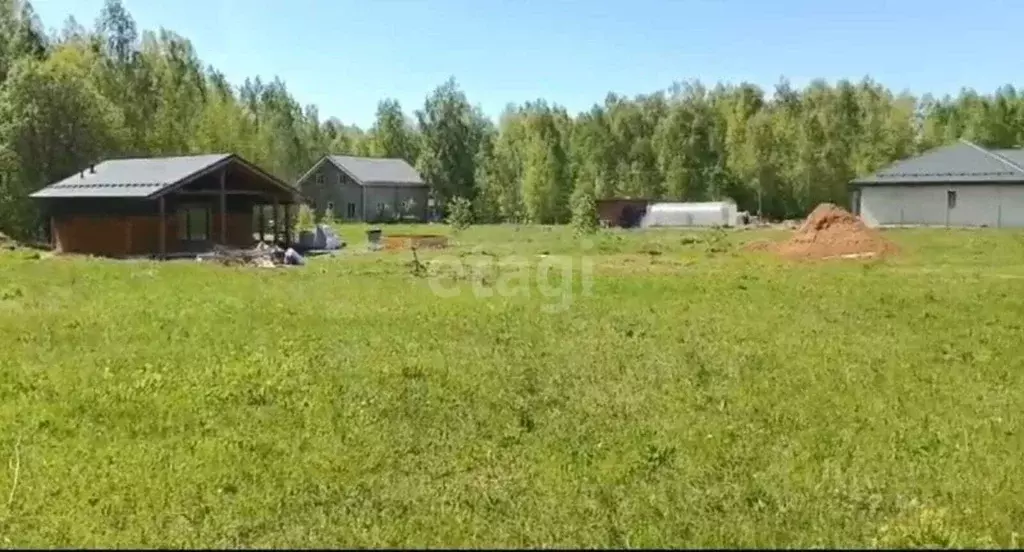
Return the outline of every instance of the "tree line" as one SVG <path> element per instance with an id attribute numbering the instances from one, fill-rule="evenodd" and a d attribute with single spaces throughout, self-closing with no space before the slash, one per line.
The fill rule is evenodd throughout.
<path id="1" fill-rule="evenodd" d="M 166 29 L 141 32 L 119 0 L 108 0 L 91 29 L 69 18 L 58 31 L 45 31 L 28 0 L 0 0 L 0 229 L 12 235 L 32 233 L 40 224 L 28 194 L 103 158 L 234 152 L 292 182 L 325 153 L 403 158 L 419 168 L 439 204 L 469 204 L 475 222 L 567 223 L 575 201 L 609 197 L 636 197 L 693 201 L 733 198 L 742 209 L 776 218 L 802 216 L 822 201 L 847 203 L 847 182 L 896 160 L 962 137 L 993 147 L 1024 146 L 1024 96 L 1008 85 L 986 96 L 970 90 L 942 98 L 896 93 L 869 78 L 831 83 L 819 80 L 797 90 L 784 79 L 769 92 L 749 83 L 707 86 L 697 81 L 678 83 L 665 90 L 630 98 L 612 93 L 579 115 L 544 100 L 508 105 L 496 122 L 483 115 L 452 78 L 427 94 L 423 105 L 409 115 L 395 99 L 380 101 L 372 128 L 364 129 L 322 116 L 314 105 L 300 105 L 281 80 L 249 79 L 235 87 L 215 68 L 203 64 L 188 39 Z"/>

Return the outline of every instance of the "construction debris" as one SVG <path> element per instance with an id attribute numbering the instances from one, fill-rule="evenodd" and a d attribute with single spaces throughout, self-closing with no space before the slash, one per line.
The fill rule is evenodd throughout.
<path id="1" fill-rule="evenodd" d="M 284 251 L 283 258 L 283 263 L 287 265 L 300 266 L 305 264 L 304 258 L 292 248 L 290 247 Z"/>
<path id="2" fill-rule="evenodd" d="M 305 251 L 313 251 L 330 252 L 340 250 L 345 246 L 345 242 L 338 235 L 333 228 L 326 224 L 317 224 L 312 231 L 304 231 L 299 233 L 299 241 L 298 246 Z"/>
<path id="3" fill-rule="evenodd" d="M 292 248 L 284 250 L 277 246 L 272 246 L 260 241 L 256 246 L 250 249 L 234 249 L 215 245 L 213 251 L 196 255 L 196 262 L 215 262 L 225 266 L 250 266 L 264 268 L 273 268 L 286 265 L 305 265 L 305 259 Z"/>

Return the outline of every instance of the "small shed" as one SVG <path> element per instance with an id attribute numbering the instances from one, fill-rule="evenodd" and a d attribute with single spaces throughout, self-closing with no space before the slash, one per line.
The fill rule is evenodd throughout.
<path id="1" fill-rule="evenodd" d="M 248 247 L 253 245 L 266 226 L 263 216 L 264 208 L 270 206 L 283 215 L 285 225 L 279 226 L 280 216 L 273 216 L 273 237 L 287 244 L 292 241 L 289 231 L 290 206 L 301 202 L 302 198 L 295 188 L 233 153 L 190 156 L 108 160 L 86 168 L 32 194 L 49 218 L 51 243 L 57 252 L 80 253 L 115 257 L 143 255 L 167 256 L 180 253 L 208 252 L 216 244 L 231 247 Z"/>
<path id="2" fill-rule="evenodd" d="M 642 227 L 653 227 L 732 226 L 736 225 L 739 215 L 736 203 L 731 200 L 712 202 L 674 203 L 655 203 L 649 206 L 641 223 Z"/>
<path id="3" fill-rule="evenodd" d="M 597 199 L 596 206 L 599 220 L 603 226 L 610 227 L 632 228 L 639 226 L 642 219 L 653 200 L 648 199 L 620 198 Z"/>

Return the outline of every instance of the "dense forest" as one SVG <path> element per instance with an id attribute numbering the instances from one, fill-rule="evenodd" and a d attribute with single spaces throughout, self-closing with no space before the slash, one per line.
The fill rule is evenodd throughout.
<path id="1" fill-rule="evenodd" d="M 324 153 L 403 157 L 419 168 L 442 205 L 456 197 L 468 198 L 477 222 L 519 221 L 553 223 L 568 221 L 574 195 L 651 197 L 681 200 L 735 199 L 743 209 L 773 217 L 799 216 L 823 201 L 847 202 L 846 183 L 857 174 L 870 172 L 896 159 L 962 137 L 987 145 L 1010 147 L 1024 144 L 1024 96 L 1008 86 L 986 96 L 967 89 L 957 97 L 935 98 L 896 94 L 872 80 L 811 83 L 801 91 L 782 81 L 770 92 L 746 83 L 706 86 L 694 80 L 632 99 L 612 94 L 579 115 L 542 99 L 508 107 L 495 122 L 473 105 L 452 78 L 427 94 L 423 105 L 408 114 L 396 100 L 382 99 L 372 128 L 360 129 L 298 103 L 281 80 L 248 79 L 236 87 L 215 68 L 203 65 L 188 39 L 168 30 L 140 32 L 119 0 L 108 0 L 91 29 L 69 18 L 58 31 L 47 31 L 27 0 L 0 0 L 0 229 L 14 235 L 38 228 L 38 216 L 27 194 L 100 158 L 222 152 L 236 152 L 291 182 Z"/>

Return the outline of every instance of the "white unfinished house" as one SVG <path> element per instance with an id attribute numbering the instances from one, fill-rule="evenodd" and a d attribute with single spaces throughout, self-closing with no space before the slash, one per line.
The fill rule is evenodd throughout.
<path id="1" fill-rule="evenodd" d="M 931 150 L 920 156 L 898 162 L 870 176 L 855 180 L 850 184 L 852 209 L 870 226 L 903 225 L 949 226 L 1024 227 L 1024 149 L 987 149 L 966 141 Z"/>

